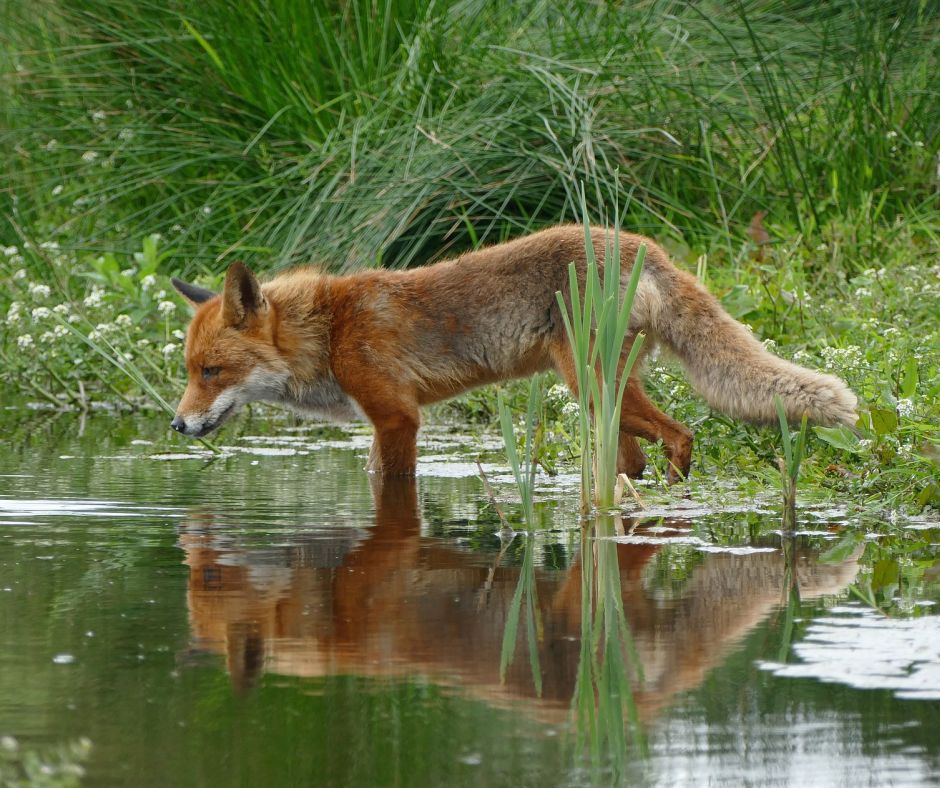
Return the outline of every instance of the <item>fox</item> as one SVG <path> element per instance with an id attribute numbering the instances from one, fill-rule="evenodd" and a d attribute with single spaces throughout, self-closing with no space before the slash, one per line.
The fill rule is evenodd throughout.
<path id="1" fill-rule="evenodd" d="M 478 387 L 554 369 L 576 397 L 576 368 L 556 291 L 570 311 L 569 264 L 574 263 L 579 290 L 583 294 L 587 266 L 586 237 L 593 248 L 601 274 L 616 231 L 563 224 L 429 265 L 406 270 L 372 269 L 336 276 L 312 267 L 293 268 L 262 283 L 244 263 L 234 261 L 227 270 L 220 294 L 173 277 L 172 284 L 194 310 L 183 350 L 189 379 L 170 427 L 189 437 L 205 437 L 252 400 L 279 403 L 299 412 L 332 421 L 369 420 L 375 430 L 366 470 L 383 477 L 412 476 L 416 471 L 420 408 Z M 807 416 L 818 425 L 856 425 L 857 397 L 840 378 L 796 365 L 769 352 L 747 327 L 736 321 L 695 277 L 677 267 L 663 248 L 642 235 L 620 231 L 621 285 L 625 290 L 640 245 L 647 247 L 631 314 L 621 369 L 637 335 L 646 335 L 639 363 L 658 344 L 680 359 L 695 390 L 718 412 L 754 424 L 770 424 L 777 420 L 775 396 L 779 396 L 791 422 Z M 647 396 L 641 378 L 642 362 L 629 371 L 620 415 L 617 472 L 641 478 L 648 461 L 638 439 L 662 444 L 670 483 L 690 476 L 693 436 L 691 430 L 658 409 Z"/>

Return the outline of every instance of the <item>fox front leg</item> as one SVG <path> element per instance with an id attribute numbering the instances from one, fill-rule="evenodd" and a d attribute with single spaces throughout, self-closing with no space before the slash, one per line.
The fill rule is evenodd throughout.
<path id="1" fill-rule="evenodd" d="M 370 455 L 368 468 L 369 472 L 380 473 L 383 477 L 402 476 L 414 476 L 416 472 L 418 417 L 407 414 L 396 414 L 391 417 L 385 417 L 379 423 L 375 423 L 376 432 Z"/>

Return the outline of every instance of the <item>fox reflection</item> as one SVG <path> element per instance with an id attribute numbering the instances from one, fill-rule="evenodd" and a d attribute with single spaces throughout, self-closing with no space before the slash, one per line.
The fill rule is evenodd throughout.
<path id="1" fill-rule="evenodd" d="M 538 653 L 543 685 L 537 697 L 521 626 L 515 659 L 502 682 L 499 669 L 503 634 L 520 571 L 518 566 L 493 565 L 493 557 L 464 549 L 450 540 L 423 536 L 414 479 L 376 481 L 374 527 L 342 529 L 325 538 L 322 531 L 282 548 L 259 548 L 240 543 L 206 513 L 193 513 L 182 526 L 180 542 L 190 569 L 188 603 L 194 648 L 224 654 L 234 685 L 251 687 L 264 672 L 311 677 L 345 674 L 387 678 L 421 676 L 437 684 L 457 686 L 474 697 L 499 705 L 530 698 L 537 713 L 550 719 L 571 702 L 580 652 L 583 554 L 564 570 L 536 567 L 534 582 L 542 627 Z M 641 717 L 651 717 L 677 693 L 697 686 L 726 653 L 780 604 L 786 575 L 783 553 L 707 554 L 692 570 L 679 595 L 665 595 L 649 584 L 648 564 L 662 547 L 655 545 L 616 545 L 623 604 L 644 677 L 633 689 Z M 797 550 L 794 571 L 803 598 L 839 593 L 859 571 L 855 557 L 838 564 L 818 564 L 811 549 Z"/>

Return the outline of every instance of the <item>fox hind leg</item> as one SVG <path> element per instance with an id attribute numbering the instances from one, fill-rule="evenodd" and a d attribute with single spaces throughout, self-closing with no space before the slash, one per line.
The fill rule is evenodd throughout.
<path id="1" fill-rule="evenodd" d="M 641 478 L 646 467 L 647 459 L 634 434 L 620 429 L 618 445 L 617 472 L 625 474 L 631 478 L 636 479 Z M 552 351 L 552 358 L 556 369 L 574 396 L 578 393 L 577 379 L 569 344 L 565 341 L 556 344 Z"/>
<path id="2" fill-rule="evenodd" d="M 691 455 L 693 436 L 689 429 L 656 408 L 646 395 L 641 381 L 632 375 L 627 384 L 621 410 L 620 434 L 635 435 L 651 441 L 662 440 L 669 467 L 667 477 L 671 483 L 688 476 L 691 464 Z"/>

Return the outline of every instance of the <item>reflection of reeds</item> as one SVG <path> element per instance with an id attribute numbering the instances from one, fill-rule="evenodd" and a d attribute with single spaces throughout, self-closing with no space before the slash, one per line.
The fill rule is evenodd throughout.
<path id="1" fill-rule="evenodd" d="M 504 682 L 507 669 L 513 660 L 523 605 L 525 610 L 526 638 L 529 654 L 530 665 L 536 694 L 541 697 L 542 689 L 542 680 L 539 657 L 539 644 L 543 639 L 543 627 L 538 602 L 534 560 L 535 540 L 531 532 L 526 538 L 522 566 L 516 588 L 510 605 L 503 637 L 500 661 L 500 680 Z"/>
<path id="2" fill-rule="evenodd" d="M 785 534 L 783 538 L 783 547 L 785 567 L 784 576 L 784 585 L 782 597 L 783 613 L 783 626 L 778 661 L 786 662 L 792 642 L 795 622 L 801 603 L 798 579 L 795 566 L 796 554 L 796 540 L 794 536 Z"/>
<path id="3" fill-rule="evenodd" d="M 541 432 L 539 421 L 542 401 L 541 376 L 535 376 L 530 381 L 521 457 L 517 449 L 511 411 L 500 392 L 498 396 L 498 407 L 505 449 L 521 500 L 527 533 L 522 566 L 514 595 L 511 602 L 505 626 L 500 659 L 500 678 L 504 682 L 507 669 L 513 660 L 522 610 L 524 605 L 526 620 L 526 636 L 534 685 L 537 694 L 541 695 L 542 685 L 539 661 L 538 645 L 542 638 L 542 626 L 539 611 L 534 566 L 534 530 L 536 526 L 533 497 L 539 439 Z"/>
<path id="4" fill-rule="evenodd" d="M 807 429 L 807 414 L 803 415 L 800 431 L 795 435 L 791 434 L 783 403 L 779 396 L 775 395 L 774 399 L 780 425 L 784 456 L 782 460 L 778 458 L 778 466 L 780 471 L 784 510 L 783 519 L 783 527 L 785 531 L 794 529 L 796 524 L 796 493 L 801 464 L 804 457 Z"/>
<path id="5" fill-rule="evenodd" d="M 581 472 L 581 509 L 586 514 L 590 508 L 590 491 L 593 485 L 595 506 L 608 510 L 614 506 L 614 496 L 621 404 L 630 372 L 642 346 L 643 336 L 637 335 L 626 360 L 622 362 L 631 309 L 641 273 L 646 249 L 644 244 L 638 248 L 628 285 L 623 290 L 621 276 L 619 211 L 615 207 L 613 232 L 606 233 L 602 282 L 594 248 L 583 190 L 581 204 L 585 236 L 586 264 L 583 299 L 580 291 L 575 263 L 569 265 L 570 313 L 561 293 L 556 294 L 571 346 L 577 382 L 580 411 L 579 429 L 582 455 Z M 593 443 L 588 413 L 593 413 Z"/>
<path id="6" fill-rule="evenodd" d="M 608 765 L 617 777 L 624 776 L 628 755 L 628 729 L 642 752 L 645 747 L 630 679 L 642 680 L 642 670 L 624 612 L 617 547 L 617 543 L 608 538 L 616 533 L 619 517 L 612 515 L 599 515 L 593 523 L 593 536 L 585 529 L 582 536 L 581 650 L 575 689 L 572 701 L 572 714 L 574 721 L 576 757 L 588 757 L 593 767 Z"/>

